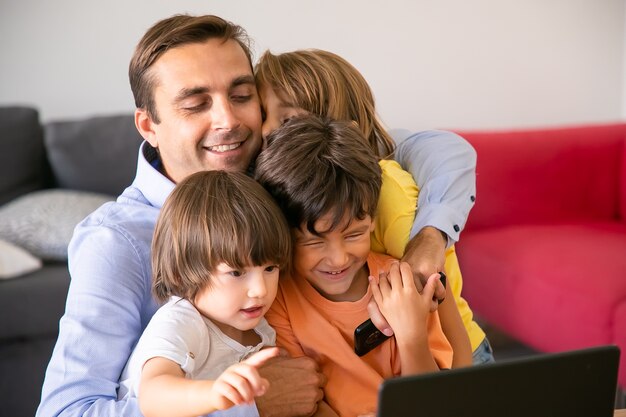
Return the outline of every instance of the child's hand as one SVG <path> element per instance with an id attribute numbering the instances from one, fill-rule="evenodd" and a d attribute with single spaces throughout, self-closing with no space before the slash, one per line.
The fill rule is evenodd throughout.
<path id="1" fill-rule="evenodd" d="M 225 409 L 237 405 L 253 402 L 255 397 L 263 395 L 269 387 L 269 381 L 259 375 L 257 368 L 272 358 L 279 355 L 279 349 L 275 347 L 260 350 L 243 361 L 228 368 L 213 382 L 211 394 L 213 404 L 219 409 Z"/>
<path id="2" fill-rule="evenodd" d="M 417 291 L 410 265 L 404 262 L 399 263 L 393 263 L 387 275 L 382 274 L 378 281 L 373 277 L 369 277 L 373 296 L 381 312 L 393 329 L 397 339 L 401 338 L 413 340 L 420 338 L 427 339 L 426 322 L 431 309 L 432 300 L 439 278 L 439 274 L 434 274 L 429 277 L 421 294 Z"/>

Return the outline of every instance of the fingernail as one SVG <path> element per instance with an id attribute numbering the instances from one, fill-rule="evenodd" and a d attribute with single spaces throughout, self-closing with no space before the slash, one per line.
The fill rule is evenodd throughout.
<path id="1" fill-rule="evenodd" d="M 380 331 L 385 335 L 389 337 L 393 336 L 393 332 L 391 328 L 384 328 L 384 329 Z"/>

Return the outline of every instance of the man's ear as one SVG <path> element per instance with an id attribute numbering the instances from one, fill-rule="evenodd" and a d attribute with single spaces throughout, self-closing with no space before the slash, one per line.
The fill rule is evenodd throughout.
<path id="1" fill-rule="evenodd" d="M 134 115 L 135 124 L 137 129 L 143 138 L 154 148 L 158 148 L 158 143 L 154 129 L 154 123 L 151 118 L 147 110 L 143 109 L 137 108 Z"/>

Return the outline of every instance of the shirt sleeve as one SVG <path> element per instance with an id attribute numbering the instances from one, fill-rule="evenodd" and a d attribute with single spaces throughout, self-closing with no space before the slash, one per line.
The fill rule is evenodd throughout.
<path id="1" fill-rule="evenodd" d="M 460 231 L 464 228 L 469 212 L 473 206 L 476 193 L 475 175 L 476 161 L 476 152 L 468 142 L 455 133 L 435 130 L 411 134 L 400 142 L 395 153 L 395 158 L 403 168 L 411 173 L 420 190 L 418 201 L 418 208 L 411 232 L 410 237 L 415 236 L 424 226 L 432 226 L 448 234 L 448 247 L 459 240 Z"/>
<path id="2" fill-rule="evenodd" d="M 136 398 L 121 401 L 117 399 L 117 390 L 120 376 L 133 347 L 154 310 L 155 306 L 150 293 L 150 272 L 144 262 L 148 255 L 140 252 L 132 237 L 115 229 L 96 224 L 78 226 L 68 250 L 71 281 L 66 304 L 66 311 L 60 322 L 59 335 L 47 370 L 42 392 L 42 400 L 37 412 L 37 417 L 59 416 L 142 417 Z M 234 407 L 214 415 L 227 416 L 259 416 L 255 407 Z"/>

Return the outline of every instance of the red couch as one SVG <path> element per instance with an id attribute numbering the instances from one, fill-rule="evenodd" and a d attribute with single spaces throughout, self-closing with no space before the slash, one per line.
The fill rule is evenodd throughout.
<path id="1" fill-rule="evenodd" d="M 460 132 L 477 150 L 477 200 L 456 250 L 464 277 L 463 293 L 477 316 L 538 351 L 552 352 L 605 344 L 617 344 L 622 350 L 619 375 L 619 386 L 626 388 L 626 124 L 617 124 L 534 130 L 487 132 Z"/>

